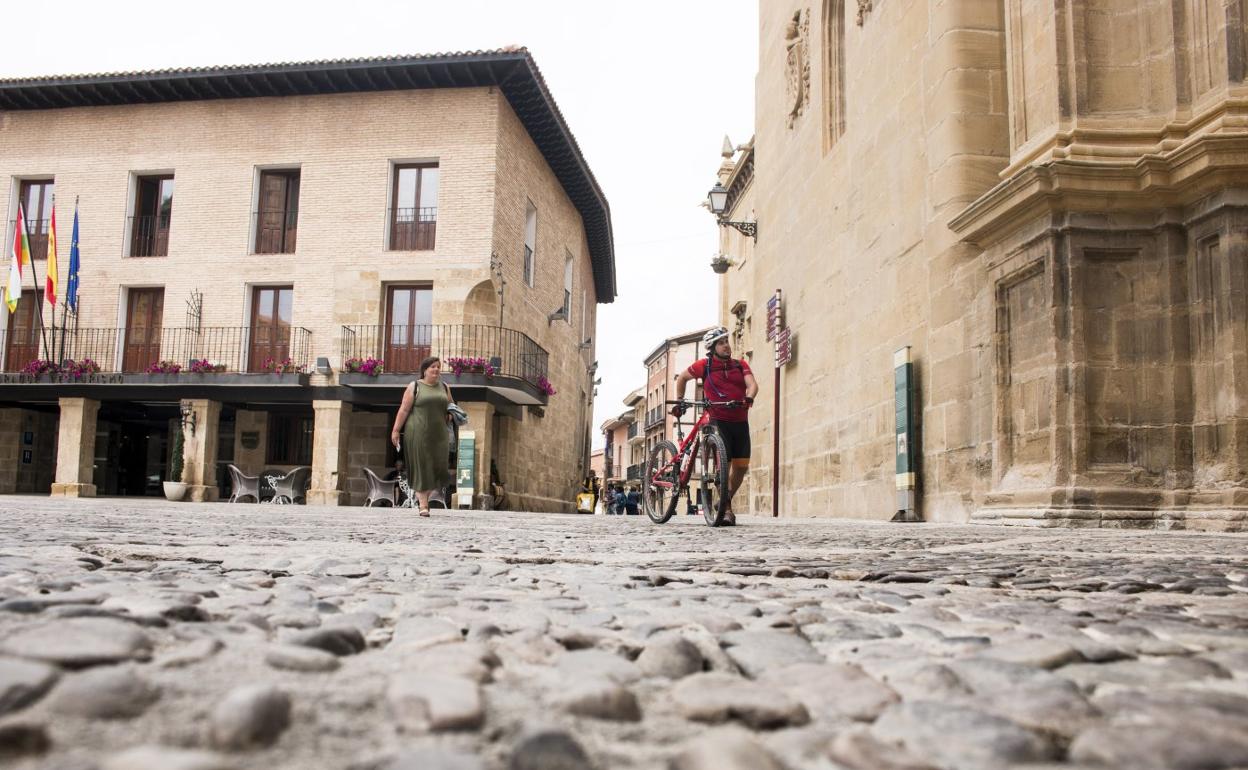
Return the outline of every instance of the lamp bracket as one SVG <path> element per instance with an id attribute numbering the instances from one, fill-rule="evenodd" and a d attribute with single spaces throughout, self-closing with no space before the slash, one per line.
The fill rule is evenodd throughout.
<path id="1" fill-rule="evenodd" d="M 743 234 L 752 238 L 757 242 L 757 222 L 732 221 L 721 219 L 720 224 L 724 226 L 732 227 Z"/>

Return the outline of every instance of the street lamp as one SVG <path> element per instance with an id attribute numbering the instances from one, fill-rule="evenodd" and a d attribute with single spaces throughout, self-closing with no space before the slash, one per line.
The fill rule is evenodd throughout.
<path id="1" fill-rule="evenodd" d="M 720 226 L 729 226 L 750 237 L 757 241 L 757 222 L 732 221 L 725 219 L 725 213 L 727 206 L 728 190 L 721 184 L 717 182 L 708 193 L 708 205 L 710 210 L 716 217 Z"/>

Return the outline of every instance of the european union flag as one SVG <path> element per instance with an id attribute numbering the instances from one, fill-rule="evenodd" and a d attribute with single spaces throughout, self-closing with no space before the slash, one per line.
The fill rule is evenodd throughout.
<path id="1" fill-rule="evenodd" d="M 80 260 L 79 245 L 79 223 L 77 201 L 76 203 L 72 233 L 66 297 L 65 301 L 70 310 L 77 313 Z"/>

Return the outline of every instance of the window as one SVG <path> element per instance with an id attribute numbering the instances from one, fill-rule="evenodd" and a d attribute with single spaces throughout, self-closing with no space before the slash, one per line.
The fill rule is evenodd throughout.
<path id="1" fill-rule="evenodd" d="M 573 259 L 570 253 L 565 252 L 564 288 L 562 309 L 566 320 L 571 324 L 572 297 L 573 279 Z"/>
<path id="2" fill-rule="evenodd" d="M 845 132 L 845 17 L 844 0 L 824 0 L 823 29 L 823 67 L 824 73 L 823 86 L 825 109 L 825 149 L 830 149 Z"/>
<path id="3" fill-rule="evenodd" d="M 530 287 L 534 287 L 536 237 L 537 221 L 537 211 L 530 201 L 527 205 L 525 231 L 524 254 L 524 283 Z"/>
<path id="4" fill-rule="evenodd" d="M 279 364 L 290 358 L 290 345 L 293 310 L 293 287 L 256 287 L 253 291 L 248 372 L 265 372 L 269 363 Z"/>
<path id="5" fill-rule="evenodd" d="M 152 364 L 161 360 L 161 343 L 163 320 L 163 288 L 132 288 L 127 291 L 127 306 L 123 353 L 123 372 L 143 372 Z"/>
<path id="6" fill-rule="evenodd" d="M 268 420 L 268 432 L 266 458 L 266 463 L 282 465 L 311 465 L 312 453 L 314 426 L 314 417 L 305 415 L 277 413 L 270 412 Z"/>
<path id="7" fill-rule="evenodd" d="M 435 246 L 438 203 L 439 168 L 437 164 L 395 165 L 394 172 L 390 221 L 390 251 L 432 250 Z"/>
<path id="8" fill-rule="evenodd" d="M 25 180 L 20 183 L 19 197 L 24 216 L 31 258 L 35 260 L 46 260 L 49 228 L 54 196 L 54 182 L 50 180 Z M 9 224 L 15 225 L 16 220 Z"/>
<path id="9" fill-rule="evenodd" d="M 21 294 L 16 311 L 8 314 L 8 332 L 5 339 L 5 370 L 9 372 L 19 372 L 30 362 L 40 358 L 40 326 L 37 312 L 43 299 L 43 293 L 24 289 Z"/>
<path id="10" fill-rule="evenodd" d="M 174 186 L 174 176 L 139 176 L 136 180 L 136 194 L 130 230 L 131 240 L 130 256 L 137 257 L 167 256 Z"/>
<path id="11" fill-rule="evenodd" d="M 421 361 L 432 353 L 432 288 L 428 286 L 390 286 L 387 291 L 387 299 L 384 365 L 386 371 L 396 373 L 418 372 Z"/>
<path id="12" fill-rule="evenodd" d="M 288 254 L 296 252 L 297 216 L 300 182 L 300 170 L 261 171 L 259 182 L 258 209 L 255 215 L 255 240 L 254 249 L 256 254 Z"/>

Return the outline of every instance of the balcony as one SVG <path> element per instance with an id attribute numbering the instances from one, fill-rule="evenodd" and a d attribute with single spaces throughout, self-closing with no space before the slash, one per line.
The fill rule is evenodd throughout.
<path id="1" fill-rule="evenodd" d="M 494 390 L 512 403 L 530 405 L 546 404 L 548 398 L 539 385 L 549 374 L 549 353 L 524 333 L 496 326 L 443 324 L 423 325 L 351 325 L 342 327 L 340 352 L 343 360 L 372 358 L 382 361 L 385 373 L 378 377 L 359 374 L 343 374 L 340 379 L 345 384 L 356 386 L 375 386 L 407 385 L 419 371 L 420 361 L 435 354 L 444 361 L 443 374 L 450 383 Z M 451 358 L 484 359 L 494 371 L 467 370 L 456 377 L 445 362 Z"/>
<path id="2" fill-rule="evenodd" d="M 48 235 L 50 231 L 50 219 L 26 219 L 26 230 L 30 252 L 32 260 L 45 260 L 47 255 Z M 7 266 L 12 234 L 16 231 L 17 219 L 9 220 L 7 233 L 10 234 L 10 240 L 5 244 L 6 248 L 3 251 L 5 258 L 5 265 Z"/>
<path id="3" fill-rule="evenodd" d="M 628 466 L 626 479 L 633 480 L 640 481 L 642 474 L 642 464 L 635 464 Z"/>
<path id="4" fill-rule="evenodd" d="M 156 215 L 134 216 L 128 218 L 128 225 L 131 238 L 129 257 L 163 257 L 168 255 L 168 243 L 171 214 L 165 213 Z"/>
<path id="5" fill-rule="evenodd" d="M 296 375 L 305 378 L 311 349 L 311 331 L 300 327 L 291 327 L 285 341 L 252 344 L 253 329 L 249 327 L 205 327 L 143 330 L 119 328 L 83 328 L 57 332 L 54 339 L 49 328 L 46 345 L 37 331 L 10 339 L 0 334 L 4 356 L 4 372 L 19 374 L 32 360 L 72 361 L 80 365 L 88 359 L 97 366 L 100 374 L 127 374 L 127 381 L 167 384 L 195 381 L 213 384 L 230 384 L 229 375 Z M 165 371 L 149 374 L 148 369 L 160 361 L 180 366 L 179 372 Z M 91 377 L 67 380 L 65 375 L 44 375 L 44 379 L 52 381 L 94 382 Z M 199 367 L 209 371 L 194 374 L 189 369 L 194 361 L 207 362 Z M 271 358 L 276 365 L 266 367 L 265 362 Z M 288 367 L 275 366 L 289 359 Z"/>
<path id="6" fill-rule="evenodd" d="M 431 250 L 435 247 L 436 237 L 437 207 L 423 207 L 419 208 L 387 208 L 387 219 L 390 231 L 389 250 L 395 251 Z"/>
<path id="7" fill-rule="evenodd" d="M 650 409 L 646 412 L 645 425 L 645 429 L 649 430 L 660 425 L 664 422 L 666 415 L 665 409 L 661 406 Z"/>
<path id="8" fill-rule="evenodd" d="M 290 210 L 269 210 L 252 212 L 252 222 L 255 234 L 254 254 L 294 254 L 296 249 L 298 212 L 295 208 Z"/>
<path id="9" fill-rule="evenodd" d="M 631 441 L 639 436 L 639 425 L 635 422 L 629 424 L 627 432 L 627 438 Z"/>

